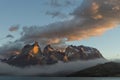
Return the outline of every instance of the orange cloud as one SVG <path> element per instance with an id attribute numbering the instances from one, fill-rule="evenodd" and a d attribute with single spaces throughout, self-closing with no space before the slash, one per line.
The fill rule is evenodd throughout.
<path id="1" fill-rule="evenodd" d="M 42 45 L 43 44 L 61 44 L 66 42 L 69 41 L 81 40 L 84 39 L 96 36 L 100 36 L 101 35 L 107 31 L 111 29 L 116 27 L 120 22 L 120 9 L 119 11 L 120 5 L 119 0 L 84 0 L 82 4 L 73 11 L 71 15 L 74 17 L 71 19 L 58 22 L 53 23 L 48 25 L 41 28 L 42 27 L 27 27 L 23 29 L 23 31 L 24 35 L 20 38 L 20 41 L 28 42 L 33 40 L 40 41 Z M 32 30 L 32 34 L 31 32 Z"/>

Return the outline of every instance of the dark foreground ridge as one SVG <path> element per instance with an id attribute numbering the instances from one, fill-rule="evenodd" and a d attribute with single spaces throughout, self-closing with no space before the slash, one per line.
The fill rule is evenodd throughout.
<path id="1" fill-rule="evenodd" d="M 110 62 L 108 63 L 102 64 L 95 66 L 91 68 L 86 69 L 81 71 L 76 72 L 69 75 L 66 77 L 120 77 L 120 63 Z"/>
<path id="2" fill-rule="evenodd" d="M 59 62 L 57 61 L 67 62 L 79 60 L 87 60 L 96 59 L 103 58 L 102 54 L 95 48 L 83 46 L 84 45 L 78 46 L 69 46 L 63 51 L 56 49 L 52 48 L 51 45 L 47 45 L 43 50 L 42 52 L 38 42 L 36 42 L 32 45 L 29 44 L 24 46 L 20 52 L 20 54 L 17 54 L 13 55 L 10 57 L 6 59 L 0 60 L 3 62 L 11 65 L 20 67 L 24 67 L 32 65 L 49 65 L 54 64 Z"/>

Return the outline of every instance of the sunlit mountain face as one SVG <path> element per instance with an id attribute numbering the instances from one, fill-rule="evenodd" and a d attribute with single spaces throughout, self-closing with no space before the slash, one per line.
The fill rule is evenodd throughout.
<path id="1" fill-rule="evenodd" d="M 37 42 L 35 42 L 34 46 L 33 44 L 33 48 L 32 51 L 34 55 L 35 53 L 35 55 L 39 53 L 40 52 L 41 52 L 40 48 Z"/>
<path id="2" fill-rule="evenodd" d="M 119 59 L 120 57 L 119 45 L 120 37 L 119 39 L 120 30 L 119 25 L 120 27 L 120 1 L 118 0 L 44 0 L 36 1 L 38 0 L 24 1 L 18 1 L 13 0 L 9 1 L 0 1 L 0 13 L 1 11 L 0 18 L 1 25 L 0 33 L 1 31 L 0 38 L 0 65 L 4 64 L 9 66 L 10 69 L 12 65 L 14 68 L 24 68 L 32 66 L 55 66 L 60 67 L 58 65 L 62 64 L 63 66 L 66 65 L 66 66 L 71 65 L 67 68 L 70 70 L 74 72 L 75 72 L 84 68 L 79 69 L 79 68 L 73 70 L 69 69 L 70 66 L 74 66 L 70 64 L 74 64 L 76 65 L 79 63 L 85 62 L 86 63 L 90 61 L 90 65 L 83 66 L 86 68 L 97 65 L 102 63 L 109 62 L 109 60 Z M 70 73 L 67 70 L 61 67 L 60 69 L 62 68 L 63 71 L 57 71 L 60 72 L 64 72 Z M 109 65 L 116 64 L 117 66 L 117 63 L 111 62 L 113 63 Z M 104 67 L 108 69 L 109 66 Z M 45 74 L 49 74 L 51 73 L 47 73 Z M 76 68 L 76 66 L 73 67 Z"/>

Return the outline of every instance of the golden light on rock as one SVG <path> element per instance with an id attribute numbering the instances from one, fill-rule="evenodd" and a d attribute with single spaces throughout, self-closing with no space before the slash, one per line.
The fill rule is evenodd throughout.
<path id="1" fill-rule="evenodd" d="M 63 60 L 66 62 L 69 61 L 67 56 L 64 56 Z"/>
<path id="2" fill-rule="evenodd" d="M 38 54 L 39 50 L 39 46 L 35 45 L 33 49 L 33 53 L 36 54 Z"/>

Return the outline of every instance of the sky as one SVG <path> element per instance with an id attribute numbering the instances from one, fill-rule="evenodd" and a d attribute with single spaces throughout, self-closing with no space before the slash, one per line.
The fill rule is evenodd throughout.
<path id="1" fill-rule="evenodd" d="M 5 44 L 9 45 L 10 42 L 14 42 L 19 41 L 27 43 L 29 43 L 29 41 L 38 40 L 42 43 L 40 44 L 48 43 L 52 43 L 56 45 L 64 45 L 65 43 L 69 45 L 78 45 L 76 46 L 82 45 L 94 47 L 98 49 L 102 53 L 105 58 L 110 59 L 119 59 L 120 57 L 120 49 L 119 51 L 120 45 L 119 46 L 120 36 L 119 38 L 120 30 L 119 24 L 120 10 L 120 6 L 118 6 L 120 2 L 119 0 L 104 0 L 107 1 L 101 0 L 102 1 L 97 0 L 49 0 L 0 0 L 0 45 L 2 48 Z M 112 8 L 113 12 L 108 10 Z M 114 5 L 113 2 L 113 1 L 114 1 Z M 113 14 L 115 13 L 116 15 Z M 40 38 L 37 37 L 39 36 Z"/>

